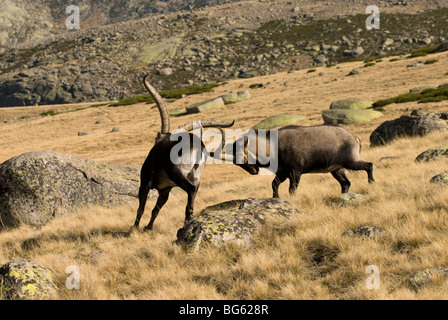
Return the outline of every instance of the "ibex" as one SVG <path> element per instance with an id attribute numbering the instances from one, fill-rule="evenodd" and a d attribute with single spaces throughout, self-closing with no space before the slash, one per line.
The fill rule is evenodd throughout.
<path id="1" fill-rule="evenodd" d="M 185 212 L 185 223 L 189 220 L 193 214 L 195 198 L 200 184 L 200 180 L 205 166 L 207 155 L 207 151 L 201 139 L 194 134 L 188 133 L 186 135 L 189 140 L 189 153 L 180 155 L 174 147 L 179 143 L 179 139 L 185 138 L 185 134 L 182 135 L 182 130 L 175 130 L 179 133 L 170 133 L 170 125 L 169 116 L 165 101 L 158 93 L 147 81 L 148 74 L 143 78 L 143 84 L 153 98 L 160 113 L 161 121 L 161 131 L 157 134 L 156 141 L 145 161 L 141 169 L 139 193 L 139 206 L 135 222 L 133 228 L 138 229 L 141 218 L 144 212 L 148 194 L 151 189 L 158 189 L 158 198 L 149 223 L 143 230 L 149 230 L 153 228 L 154 221 L 157 217 L 160 210 L 167 201 L 172 188 L 177 186 L 187 192 L 188 196 L 188 201 Z M 202 127 L 213 127 L 222 128 L 231 127 L 234 122 L 230 123 L 221 123 L 214 120 L 202 121 Z M 184 133 L 193 129 L 193 123 L 189 123 L 181 127 Z M 173 154 L 178 159 L 182 158 L 188 161 L 177 162 L 173 162 Z"/>
<path id="2" fill-rule="evenodd" d="M 292 125 L 278 129 L 275 134 L 270 130 L 266 131 L 262 135 L 260 130 L 253 130 L 255 141 L 250 142 L 250 136 L 245 135 L 232 144 L 232 155 L 226 154 L 222 155 L 223 159 L 229 160 L 229 155 L 232 162 L 253 175 L 258 174 L 260 168 L 268 168 L 275 173 L 275 178 L 272 183 L 273 197 L 279 198 L 278 189 L 280 184 L 289 178 L 290 182 L 289 189 L 290 194 L 295 194 L 302 174 L 309 173 L 331 173 L 340 184 L 342 193 L 348 193 L 351 184 L 346 175 L 345 169 L 356 170 L 366 170 L 369 183 L 374 182 L 372 163 L 363 161 L 360 156 L 361 144 L 359 139 L 341 127 L 325 125 L 305 127 Z M 238 150 L 242 153 L 243 158 L 237 156 Z M 273 171 L 272 164 L 273 160 L 277 161 Z M 260 154 L 260 149 L 265 148 L 264 154 Z"/>

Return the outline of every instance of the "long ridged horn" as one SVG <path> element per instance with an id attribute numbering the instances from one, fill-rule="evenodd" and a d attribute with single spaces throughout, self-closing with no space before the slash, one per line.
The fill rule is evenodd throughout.
<path id="1" fill-rule="evenodd" d="M 170 132 L 170 126 L 169 115 L 166 104 L 164 100 L 152 86 L 147 82 L 147 78 L 150 74 L 146 74 L 143 80 L 144 85 L 150 94 L 153 98 L 157 106 L 160 113 L 161 121 L 161 134 L 165 134 Z"/>
<path id="2" fill-rule="evenodd" d="M 232 122 L 220 122 L 215 119 L 210 119 L 206 120 L 201 120 L 201 126 L 205 128 L 206 127 L 226 128 L 232 127 L 234 125 L 235 121 L 236 120 L 232 120 Z M 182 130 L 189 131 L 193 130 L 194 121 L 187 123 L 178 128 L 177 130 Z"/>
<path id="3" fill-rule="evenodd" d="M 220 122 L 215 119 L 209 119 L 207 120 L 201 120 L 201 125 L 203 128 L 206 127 L 214 127 L 220 130 L 222 136 L 221 145 L 221 153 L 224 157 L 225 151 L 225 143 L 226 139 L 225 132 L 222 128 L 228 128 L 233 126 L 235 122 L 235 119 L 230 122 Z M 181 130 L 189 131 L 193 130 L 194 126 L 194 122 L 190 122 L 186 124 L 185 124 L 177 129 L 176 130 L 176 131 Z M 215 157 L 215 152 L 210 152 L 211 157 Z"/>

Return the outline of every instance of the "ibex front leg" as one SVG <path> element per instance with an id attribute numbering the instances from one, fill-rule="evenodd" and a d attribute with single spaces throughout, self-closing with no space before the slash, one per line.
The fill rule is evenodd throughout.
<path id="1" fill-rule="evenodd" d="M 148 194 L 150 190 L 151 186 L 151 182 L 147 182 L 149 183 L 142 184 L 139 189 L 139 207 L 137 213 L 136 219 L 134 223 L 133 228 L 138 229 L 140 221 L 141 218 L 144 212 L 146 203 L 147 201 Z"/>

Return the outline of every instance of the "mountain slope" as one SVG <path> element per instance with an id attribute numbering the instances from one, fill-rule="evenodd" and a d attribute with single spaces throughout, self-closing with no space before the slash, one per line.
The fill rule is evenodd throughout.
<path id="1" fill-rule="evenodd" d="M 159 90 L 183 87 L 192 84 L 226 81 L 235 78 L 245 78 L 336 63 L 378 55 L 388 55 L 411 51 L 423 46 L 435 46 L 446 40 L 448 32 L 448 8 L 435 9 L 437 1 L 428 1 L 425 7 L 433 10 L 422 11 L 417 1 L 409 1 L 407 5 L 395 5 L 388 1 L 382 2 L 381 26 L 379 30 L 368 31 L 365 27 L 366 14 L 364 1 L 353 1 L 343 2 L 280 1 L 272 2 L 244 1 L 180 13 L 152 14 L 146 18 L 118 22 L 103 26 L 93 26 L 102 24 L 101 15 L 106 13 L 107 21 L 124 20 L 147 9 L 134 9 L 144 2 L 125 3 L 110 5 L 103 1 L 87 1 L 80 3 L 80 8 L 90 8 L 88 17 L 81 19 L 81 30 L 56 34 L 52 37 L 20 44 L 14 48 L 0 49 L 0 107 L 12 106 L 103 101 L 115 100 L 143 93 L 140 83 L 142 75 L 149 72 L 152 76 L 152 82 Z M 63 4 L 59 1 L 50 1 L 52 18 Z M 186 2 L 165 2 L 171 8 L 185 8 Z M 195 2 L 196 6 L 204 6 L 203 2 Z M 332 17 L 333 10 L 341 14 Z M 52 33 L 58 30 L 49 26 Z M 159 72 L 162 68 L 169 72 Z"/>

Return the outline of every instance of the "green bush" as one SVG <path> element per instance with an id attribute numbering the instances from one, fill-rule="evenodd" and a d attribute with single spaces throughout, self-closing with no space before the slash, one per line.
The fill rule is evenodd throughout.
<path id="1" fill-rule="evenodd" d="M 428 89 L 421 92 L 415 92 L 403 94 L 398 96 L 386 99 L 379 100 L 372 104 L 372 108 L 376 109 L 377 108 L 381 108 L 389 104 L 396 103 L 404 103 L 408 102 L 417 101 L 420 103 L 437 102 L 443 101 L 448 99 L 448 87 L 438 87 L 440 88 Z"/>
<path id="2" fill-rule="evenodd" d="M 212 91 L 216 87 L 220 84 L 212 83 L 214 84 L 207 84 L 200 86 L 196 85 L 190 86 L 185 88 L 162 91 L 159 93 L 163 98 L 168 99 L 178 99 L 185 95 L 199 94 Z M 111 107 L 131 105 L 145 102 L 149 104 L 155 102 L 150 94 L 144 94 L 146 95 L 135 96 L 130 98 L 126 98 L 114 103 L 108 105 Z"/>
<path id="3" fill-rule="evenodd" d="M 432 64 L 438 62 L 438 60 L 436 59 L 432 59 L 425 61 L 424 64 L 427 65 Z"/>
<path id="4" fill-rule="evenodd" d="M 58 114 L 56 111 L 52 110 L 48 110 L 48 111 L 43 112 L 39 115 L 44 116 L 54 116 Z"/>

